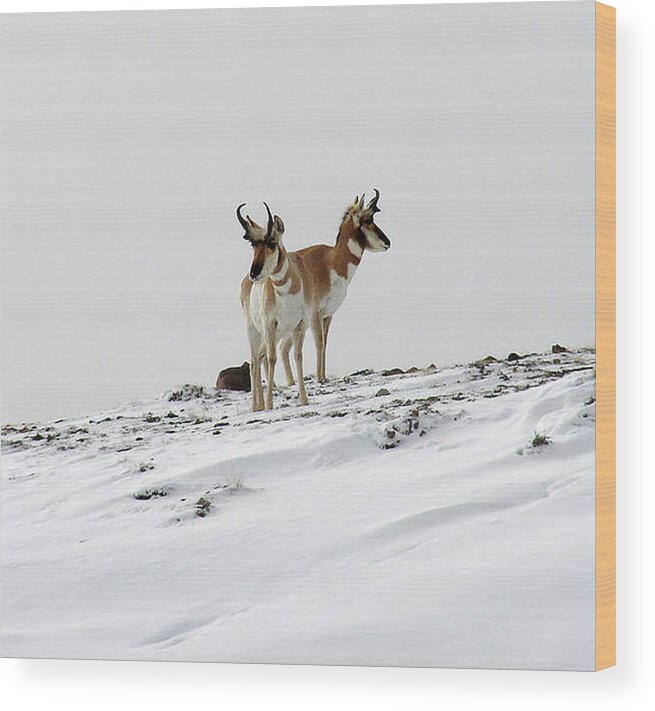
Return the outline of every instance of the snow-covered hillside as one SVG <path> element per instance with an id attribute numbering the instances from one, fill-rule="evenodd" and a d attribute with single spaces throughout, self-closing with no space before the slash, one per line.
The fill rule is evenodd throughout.
<path id="1" fill-rule="evenodd" d="M 250 394 L 210 392 L 187 386 L 159 398 L 86 418 L 3 427 L 2 576 L 2 653 L 9 656 L 69 657 L 348 664 L 587 669 L 594 666 L 594 352 L 530 355 L 512 362 L 489 359 L 446 369 L 428 368 L 405 373 L 363 371 L 321 386 L 308 380 L 309 406 L 296 407 L 296 387 L 278 393 L 274 412 L 250 413 Z"/>

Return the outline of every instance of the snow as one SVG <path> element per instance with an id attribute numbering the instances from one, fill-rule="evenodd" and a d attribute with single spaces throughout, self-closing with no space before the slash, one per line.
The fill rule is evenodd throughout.
<path id="1" fill-rule="evenodd" d="M 296 406 L 296 387 L 279 391 L 273 412 L 249 413 L 250 395 L 188 388 L 89 417 L 3 427 L 2 652 L 5 656 L 591 670 L 594 666 L 594 562 L 595 356 L 591 349 L 559 354 L 533 354 L 514 362 L 496 360 L 397 374 L 364 371 L 321 385 L 308 378 L 309 406 Z M 548 438 L 546 445 L 532 446 L 536 432 Z"/>

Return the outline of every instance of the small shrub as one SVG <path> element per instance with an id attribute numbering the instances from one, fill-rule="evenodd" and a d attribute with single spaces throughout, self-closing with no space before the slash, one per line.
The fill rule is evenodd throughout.
<path id="1" fill-rule="evenodd" d="M 551 444 L 551 440 L 545 435 L 535 432 L 533 439 L 531 443 L 532 447 L 535 448 Z"/>
<path id="2" fill-rule="evenodd" d="M 201 496 L 195 504 L 195 515 L 199 517 L 206 517 L 211 509 L 212 505 L 211 501 Z"/>
<path id="3" fill-rule="evenodd" d="M 234 477 L 229 477 L 225 488 L 231 491 L 235 492 L 244 490 L 246 487 L 242 476 L 241 475 Z"/>

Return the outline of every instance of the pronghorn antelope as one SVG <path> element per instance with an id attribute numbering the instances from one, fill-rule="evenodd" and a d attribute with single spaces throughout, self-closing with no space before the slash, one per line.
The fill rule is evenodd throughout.
<path id="1" fill-rule="evenodd" d="M 391 245 L 390 240 L 374 223 L 374 215 L 381 210 L 377 206 L 380 195 L 376 188 L 375 195 L 365 207 L 364 196 L 356 197 L 344 214 L 334 246 L 319 244 L 302 249 L 293 254 L 299 255 L 313 277 L 315 292 L 314 306 L 310 318 L 310 325 L 315 341 L 317 358 L 316 375 L 320 382 L 326 382 L 326 349 L 329 330 L 333 315 L 341 305 L 346 295 L 348 287 L 361 260 L 364 251 L 379 252 L 388 250 Z M 290 370 L 288 358 L 289 347 L 288 343 L 282 350 L 286 373 Z"/>
<path id="2" fill-rule="evenodd" d="M 252 245 L 254 253 L 249 273 L 241 283 L 240 296 L 245 318 L 251 353 L 251 370 L 252 410 L 273 409 L 274 374 L 277 356 L 277 343 L 284 342 L 285 368 L 288 380 L 292 385 L 293 377 L 288 358 L 288 351 L 293 343 L 299 390 L 299 405 L 308 404 L 304 382 L 302 352 L 308 317 L 313 307 L 314 289 L 312 276 L 305 268 L 300 257 L 287 252 L 282 242 L 284 224 L 278 215 L 272 216 L 268 205 L 264 203 L 269 218 L 266 231 L 247 215 L 244 219 L 241 213 L 245 203 L 237 207 L 237 218 L 245 231 L 244 238 Z M 265 402 L 261 379 L 261 363 L 264 358 L 267 366 L 267 388 Z"/>

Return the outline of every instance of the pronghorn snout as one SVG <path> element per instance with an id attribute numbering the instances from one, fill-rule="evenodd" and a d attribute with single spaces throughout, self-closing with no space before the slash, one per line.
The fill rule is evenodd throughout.
<path id="1" fill-rule="evenodd" d="M 373 224 L 369 226 L 363 226 L 362 230 L 366 239 L 366 246 L 370 251 L 377 252 L 383 252 L 388 250 L 391 246 L 391 242 L 381 229 L 376 225 Z"/>

